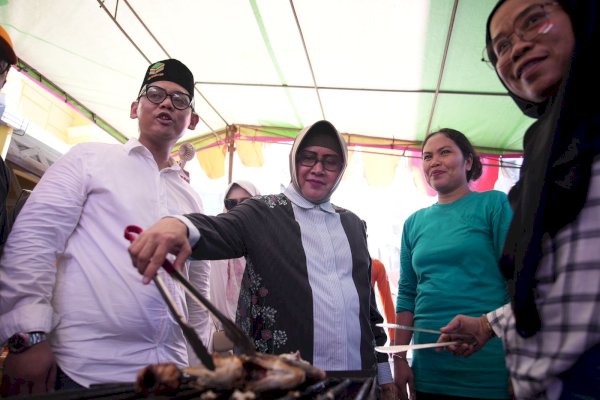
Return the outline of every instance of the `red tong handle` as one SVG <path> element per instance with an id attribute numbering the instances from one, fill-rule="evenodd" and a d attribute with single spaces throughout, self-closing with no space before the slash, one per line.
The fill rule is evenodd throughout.
<path id="1" fill-rule="evenodd" d="M 124 235 L 125 239 L 129 240 L 131 243 L 144 231 L 141 227 L 134 225 L 128 225 L 125 229 Z M 172 276 L 176 270 L 171 262 L 166 258 L 162 265 L 162 267 Z"/>

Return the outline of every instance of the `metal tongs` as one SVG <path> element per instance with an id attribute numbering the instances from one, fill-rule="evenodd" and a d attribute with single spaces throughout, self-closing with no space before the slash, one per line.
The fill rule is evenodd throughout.
<path id="1" fill-rule="evenodd" d="M 389 323 L 379 323 L 375 326 L 391 329 L 402 330 L 406 330 L 416 332 L 427 333 L 439 335 L 444 334 L 440 330 L 421 328 L 412 326 L 404 325 Z M 460 339 L 464 342 L 471 342 L 475 341 L 475 337 L 471 334 L 465 333 L 446 333 L 450 336 Z"/>
<path id="2" fill-rule="evenodd" d="M 226 335 L 243 354 L 252 355 L 256 352 L 253 343 L 237 325 L 223 314 L 190 283 L 172 264 L 169 260 L 165 259 L 162 266 L 167 272 L 172 277 L 181 284 L 186 292 L 196 301 L 201 304 L 223 324 L 223 329 Z M 194 329 L 190 326 L 176 306 L 161 277 L 157 273 L 153 279 L 158 289 L 191 346 L 195 353 L 203 364 L 210 370 L 214 370 L 215 367 L 211 356 Z M 143 230 L 139 227 L 134 225 L 130 225 L 125 228 L 124 237 L 132 243 Z"/>

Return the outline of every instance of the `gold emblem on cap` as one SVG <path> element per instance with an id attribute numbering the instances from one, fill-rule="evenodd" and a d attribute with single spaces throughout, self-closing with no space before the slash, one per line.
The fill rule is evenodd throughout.
<path id="1" fill-rule="evenodd" d="M 165 64 L 161 62 L 157 62 L 150 67 L 148 74 L 148 80 L 152 79 L 158 76 L 164 75 L 163 73 L 165 66 Z"/>

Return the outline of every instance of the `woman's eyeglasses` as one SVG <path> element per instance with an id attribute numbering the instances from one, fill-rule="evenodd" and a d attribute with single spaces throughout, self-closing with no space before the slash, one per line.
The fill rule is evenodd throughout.
<path id="1" fill-rule="evenodd" d="M 225 199 L 224 201 L 224 205 L 227 210 L 231 210 L 232 209 L 240 203 L 244 201 L 249 199 L 251 197 L 246 197 L 244 198 L 237 199 L 233 198 Z"/>
<path id="2" fill-rule="evenodd" d="M 336 172 L 340 171 L 342 166 L 342 162 L 338 155 L 326 155 L 321 158 L 318 157 L 317 153 L 309 151 L 302 151 L 298 156 L 298 162 L 302 165 L 307 167 L 311 167 L 315 166 L 319 161 L 325 170 Z"/>
<path id="3" fill-rule="evenodd" d="M 491 60 L 488 60 L 488 54 L 492 54 L 496 59 L 496 68 L 500 68 L 510 61 L 510 56 L 514 43 L 513 35 L 524 41 L 531 41 L 541 34 L 545 34 L 551 30 L 554 26 L 554 22 L 549 17 L 549 13 L 553 7 L 558 6 L 559 2 L 547 2 L 531 6 L 518 15 L 513 24 L 513 32 L 505 36 L 494 38 L 490 44 L 483 49 L 482 60 L 486 62 L 493 68 Z"/>
<path id="4" fill-rule="evenodd" d="M 168 97 L 170 97 L 172 105 L 179 110 L 184 110 L 189 107 L 193 107 L 193 99 L 187 94 L 179 92 L 168 93 L 165 89 L 157 86 L 147 86 L 144 90 L 140 95 L 140 97 L 145 96 L 151 103 L 156 104 L 160 104 Z"/>

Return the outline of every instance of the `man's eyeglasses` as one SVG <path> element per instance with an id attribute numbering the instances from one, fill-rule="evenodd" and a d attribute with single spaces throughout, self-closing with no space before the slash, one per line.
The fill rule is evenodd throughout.
<path id="1" fill-rule="evenodd" d="M 0 59 L 0 75 L 5 74 L 10 68 L 11 64 L 7 61 L 2 59 L 1 61 Z"/>
<path id="2" fill-rule="evenodd" d="M 249 199 L 251 197 L 246 197 L 244 198 L 237 199 L 233 198 L 225 199 L 224 201 L 224 205 L 227 210 L 231 210 L 232 209 L 240 203 L 244 201 Z"/>
<path id="3" fill-rule="evenodd" d="M 164 89 L 160 87 L 156 86 L 147 86 L 142 92 L 139 97 L 145 96 L 151 103 L 156 104 L 160 104 L 167 98 L 165 97 L 170 97 L 172 105 L 179 110 L 184 110 L 191 106 L 193 110 L 193 99 L 187 93 L 177 92 L 169 93 Z"/>
<path id="4" fill-rule="evenodd" d="M 298 158 L 298 162 L 302 165 L 307 167 L 311 167 L 315 166 L 320 161 L 324 169 L 329 171 L 336 172 L 340 171 L 342 166 L 342 162 L 339 156 L 335 155 L 326 155 L 319 159 L 317 153 L 309 151 L 304 151 L 299 154 Z"/>
<path id="5" fill-rule="evenodd" d="M 494 68 L 493 64 L 489 58 L 490 53 L 496 58 L 496 69 L 500 68 L 510 61 L 510 56 L 514 43 L 512 37 L 513 35 L 524 41 L 531 41 L 541 34 L 545 34 L 552 29 L 554 25 L 554 21 L 550 20 L 549 13 L 554 7 L 560 4 L 557 2 L 548 2 L 530 6 L 518 15 L 513 24 L 513 32 L 508 35 L 495 38 L 484 48 L 481 61 L 485 61 L 490 67 Z"/>

